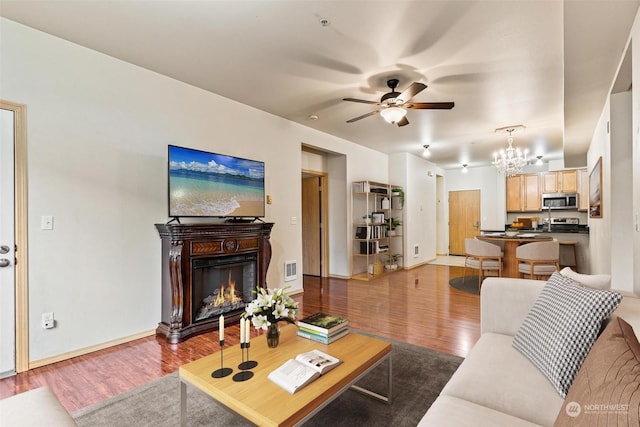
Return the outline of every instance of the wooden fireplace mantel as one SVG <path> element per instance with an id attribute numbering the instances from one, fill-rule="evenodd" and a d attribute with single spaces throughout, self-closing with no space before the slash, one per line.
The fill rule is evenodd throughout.
<path id="1" fill-rule="evenodd" d="M 162 241 L 162 317 L 155 334 L 165 336 L 168 342 L 177 343 L 191 336 L 215 329 L 218 325 L 218 318 L 195 322 L 192 318 L 192 261 L 199 258 L 207 258 L 237 254 L 257 253 L 257 286 L 266 287 L 266 277 L 271 257 L 270 233 L 274 223 L 213 223 L 199 224 L 155 224 Z M 225 321 L 234 322 L 239 320 L 241 312 L 225 314 Z"/>

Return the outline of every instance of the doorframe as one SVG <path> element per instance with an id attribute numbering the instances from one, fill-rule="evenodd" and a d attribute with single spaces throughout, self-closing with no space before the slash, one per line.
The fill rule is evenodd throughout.
<path id="1" fill-rule="evenodd" d="M 23 372 L 29 370 L 29 358 L 28 283 L 27 195 L 27 170 L 26 123 L 26 105 L 3 100 L 0 99 L 0 108 L 14 112 L 14 174 L 15 198 L 14 202 L 15 216 L 15 242 L 16 246 L 15 257 L 15 335 L 16 373 Z"/>
<path id="2" fill-rule="evenodd" d="M 328 174 L 324 172 L 313 171 L 313 170 L 302 169 L 302 173 L 305 174 L 317 176 L 320 180 L 321 196 L 321 216 L 320 233 L 321 255 L 321 269 L 320 273 L 321 277 L 329 277 L 329 262 L 328 237 L 329 233 L 328 220 Z"/>

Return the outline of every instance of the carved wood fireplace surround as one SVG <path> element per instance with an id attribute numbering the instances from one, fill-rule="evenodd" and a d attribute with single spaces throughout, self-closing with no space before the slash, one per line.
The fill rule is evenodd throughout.
<path id="1" fill-rule="evenodd" d="M 249 302 L 255 297 L 250 293 L 256 286 L 266 287 L 266 276 L 271 257 L 270 233 L 274 223 L 226 223 L 198 224 L 156 224 L 162 243 L 162 317 L 155 334 L 164 336 L 169 343 L 177 343 L 194 335 L 217 329 L 220 313 L 225 315 L 225 324 L 236 322 L 244 310 L 244 302 Z M 210 303 L 203 303 L 202 297 L 210 291 L 199 288 L 210 286 L 202 283 L 222 275 L 226 279 L 220 286 L 219 295 L 223 300 L 227 297 L 237 300 L 232 303 L 226 301 L 214 306 L 215 295 L 204 300 Z M 244 289 L 234 288 L 235 281 L 244 282 Z"/>

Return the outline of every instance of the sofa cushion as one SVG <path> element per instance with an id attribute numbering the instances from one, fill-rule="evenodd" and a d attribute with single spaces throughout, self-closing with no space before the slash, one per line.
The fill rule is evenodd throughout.
<path id="1" fill-rule="evenodd" d="M 549 380 L 560 395 L 564 398 L 577 372 L 596 339 L 603 322 L 619 304 L 622 297 L 617 292 L 590 288 L 581 285 L 577 282 L 556 272 L 550 278 L 531 309 L 513 340 L 513 346 L 532 362 Z"/>
<path id="2" fill-rule="evenodd" d="M 535 427 L 539 425 L 512 416 L 453 396 L 441 395 L 436 400 L 418 424 L 418 427 L 425 426 L 449 427 L 472 426 L 495 427 Z"/>
<path id="3" fill-rule="evenodd" d="M 64 408 L 50 388 L 45 386 L 18 394 L 0 401 L 0 426 L 7 426 L 32 427 L 54 426 L 58 427 L 69 426 L 76 426 L 76 424 L 71 416 Z"/>
<path id="4" fill-rule="evenodd" d="M 441 396 L 453 396 L 539 425 L 552 426 L 563 401 L 545 376 L 512 346 L 513 336 L 491 333 L 484 333 L 441 392 Z M 482 425 L 476 423 L 470 425 Z"/>
<path id="5" fill-rule="evenodd" d="M 608 426 L 613 425 L 640 426 L 640 345 L 630 325 L 621 318 L 615 318 L 610 323 L 594 345 L 577 375 L 567 395 L 566 402 L 559 414 L 555 424 L 556 427 L 586 425 Z"/>
<path id="6" fill-rule="evenodd" d="M 581 274 L 574 271 L 569 267 L 564 267 L 560 272 L 563 276 L 568 277 L 585 286 L 597 289 L 601 289 L 605 290 L 610 289 L 611 276 L 604 274 L 591 275 L 585 274 Z"/>

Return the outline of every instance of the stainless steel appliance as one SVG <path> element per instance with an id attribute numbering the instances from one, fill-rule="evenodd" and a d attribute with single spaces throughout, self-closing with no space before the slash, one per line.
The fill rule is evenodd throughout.
<path id="1" fill-rule="evenodd" d="M 542 209 L 545 210 L 549 209 L 554 210 L 568 210 L 572 209 L 577 210 L 578 208 L 578 193 L 546 193 L 542 195 Z"/>
<path id="2" fill-rule="evenodd" d="M 579 229 L 579 218 L 572 217 L 570 218 L 543 218 L 543 226 L 546 230 L 551 223 L 551 231 L 559 231 L 557 232 L 566 231 L 574 231 Z"/>

